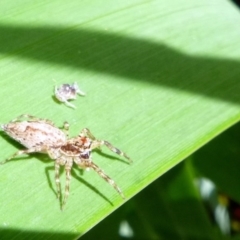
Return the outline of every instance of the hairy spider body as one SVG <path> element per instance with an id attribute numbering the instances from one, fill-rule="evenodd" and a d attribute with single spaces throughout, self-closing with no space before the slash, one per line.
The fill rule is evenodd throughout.
<path id="1" fill-rule="evenodd" d="M 1 127 L 9 136 L 23 145 L 27 149 L 20 150 L 4 161 L 0 163 L 3 164 L 8 161 L 19 155 L 32 153 L 36 152 L 45 153 L 53 160 L 55 161 L 55 179 L 57 190 L 57 197 L 60 198 L 60 189 L 59 170 L 61 165 L 65 167 L 66 178 L 64 199 L 62 205 L 62 209 L 65 205 L 69 194 L 69 190 L 71 174 L 71 170 L 74 162 L 82 169 L 89 168 L 95 171 L 106 181 L 115 188 L 115 189 L 122 197 L 124 200 L 124 195 L 115 182 L 107 175 L 92 161 L 91 154 L 92 150 L 100 147 L 104 145 L 114 152 L 126 158 L 131 161 L 129 157 L 125 153 L 111 145 L 109 142 L 102 140 L 97 140 L 87 128 L 83 129 L 77 137 L 68 138 L 68 133 L 69 127 L 68 123 L 64 122 L 64 131 L 56 127 L 51 121 L 37 118 L 29 115 L 21 115 L 21 116 L 7 124 L 0 125 Z M 28 118 L 25 120 L 20 121 L 23 118 Z"/>
<path id="2" fill-rule="evenodd" d="M 47 152 L 47 148 L 48 146 L 52 146 L 63 145 L 67 140 L 65 133 L 61 130 L 55 127 L 53 123 L 49 121 L 40 120 L 20 121 L 16 120 L 14 120 L 7 124 L 5 124 L 1 126 L 4 131 L 12 138 L 20 143 L 28 149 L 37 147 L 37 146 L 41 147 L 43 152 Z"/>

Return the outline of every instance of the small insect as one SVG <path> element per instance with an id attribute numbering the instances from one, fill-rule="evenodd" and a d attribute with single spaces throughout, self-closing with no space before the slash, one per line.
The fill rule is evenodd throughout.
<path id="1" fill-rule="evenodd" d="M 20 116 L 16 119 L 6 124 L 1 125 L 2 130 L 8 134 L 12 138 L 22 144 L 26 149 L 18 151 L 0 164 L 3 164 L 17 156 L 24 154 L 28 154 L 38 152 L 47 154 L 51 159 L 55 161 L 55 178 L 57 193 L 57 198 L 60 198 L 60 183 L 59 174 L 60 166 L 64 166 L 66 175 L 65 192 L 63 202 L 60 207 L 63 209 L 66 203 L 69 193 L 70 181 L 71 175 L 70 173 L 74 162 L 82 169 L 92 169 L 107 182 L 120 194 L 123 199 L 125 199 L 124 194 L 113 180 L 109 176 L 105 174 L 103 170 L 96 165 L 92 160 L 91 154 L 93 149 L 98 148 L 104 145 L 113 152 L 128 159 L 131 162 L 130 158 L 123 152 L 107 141 L 103 140 L 99 140 L 95 138 L 89 129 L 85 128 L 80 132 L 78 136 L 72 138 L 68 138 L 69 124 L 65 122 L 62 130 L 58 128 L 49 120 L 41 119 L 27 114 Z"/>
<path id="2" fill-rule="evenodd" d="M 70 100 L 76 99 L 77 95 L 78 94 L 84 96 L 85 96 L 85 93 L 80 90 L 78 85 L 75 81 L 73 84 L 63 84 L 59 87 L 55 86 L 55 97 L 61 102 L 65 103 L 66 105 L 75 109 L 76 108 L 75 105 L 71 104 L 71 103 L 67 101 Z"/>

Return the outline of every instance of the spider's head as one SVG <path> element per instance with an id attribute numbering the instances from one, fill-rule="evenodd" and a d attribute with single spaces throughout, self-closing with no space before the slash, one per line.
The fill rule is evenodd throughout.
<path id="1" fill-rule="evenodd" d="M 91 149 L 92 142 L 93 141 L 89 138 L 85 136 L 80 134 L 78 137 L 77 145 L 78 144 L 79 144 L 81 151 L 79 157 L 83 160 L 87 160 L 91 158 L 91 153 L 92 147 Z"/>

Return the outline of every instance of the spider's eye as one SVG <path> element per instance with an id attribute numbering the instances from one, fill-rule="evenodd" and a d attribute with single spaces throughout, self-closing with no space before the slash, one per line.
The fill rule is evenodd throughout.
<path id="1" fill-rule="evenodd" d="M 81 153 L 80 156 L 81 158 L 85 159 L 89 159 L 90 157 L 90 152 L 83 152 L 85 153 Z"/>

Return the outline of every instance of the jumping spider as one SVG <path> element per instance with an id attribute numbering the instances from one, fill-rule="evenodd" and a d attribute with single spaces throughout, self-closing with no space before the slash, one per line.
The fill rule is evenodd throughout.
<path id="1" fill-rule="evenodd" d="M 0 164 L 3 164 L 8 161 L 19 155 L 38 152 L 47 154 L 51 159 L 55 161 L 55 179 L 57 191 L 57 197 L 60 198 L 60 187 L 59 170 L 61 165 L 65 167 L 66 176 L 65 191 L 64 197 L 62 205 L 62 210 L 65 205 L 69 194 L 70 178 L 71 178 L 70 174 L 74 161 L 81 169 L 92 169 L 97 172 L 99 176 L 109 183 L 121 196 L 124 200 L 124 195 L 115 182 L 107 175 L 92 161 L 91 155 L 92 149 L 99 148 L 104 145 L 109 148 L 113 152 L 124 157 L 131 162 L 130 158 L 123 152 L 117 148 L 116 148 L 110 143 L 104 140 L 97 140 L 89 130 L 90 129 L 85 128 L 80 132 L 78 136 L 71 138 L 68 137 L 69 124 L 65 122 L 63 127 L 64 131 L 58 128 L 49 120 L 41 119 L 28 115 L 22 115 L 6 124 L 1 125 L 1 127 L 9 136 L 23 145 L 26 149 L 18 151 Z M 22 119 L 26 117 L 26 121 Z"/>

